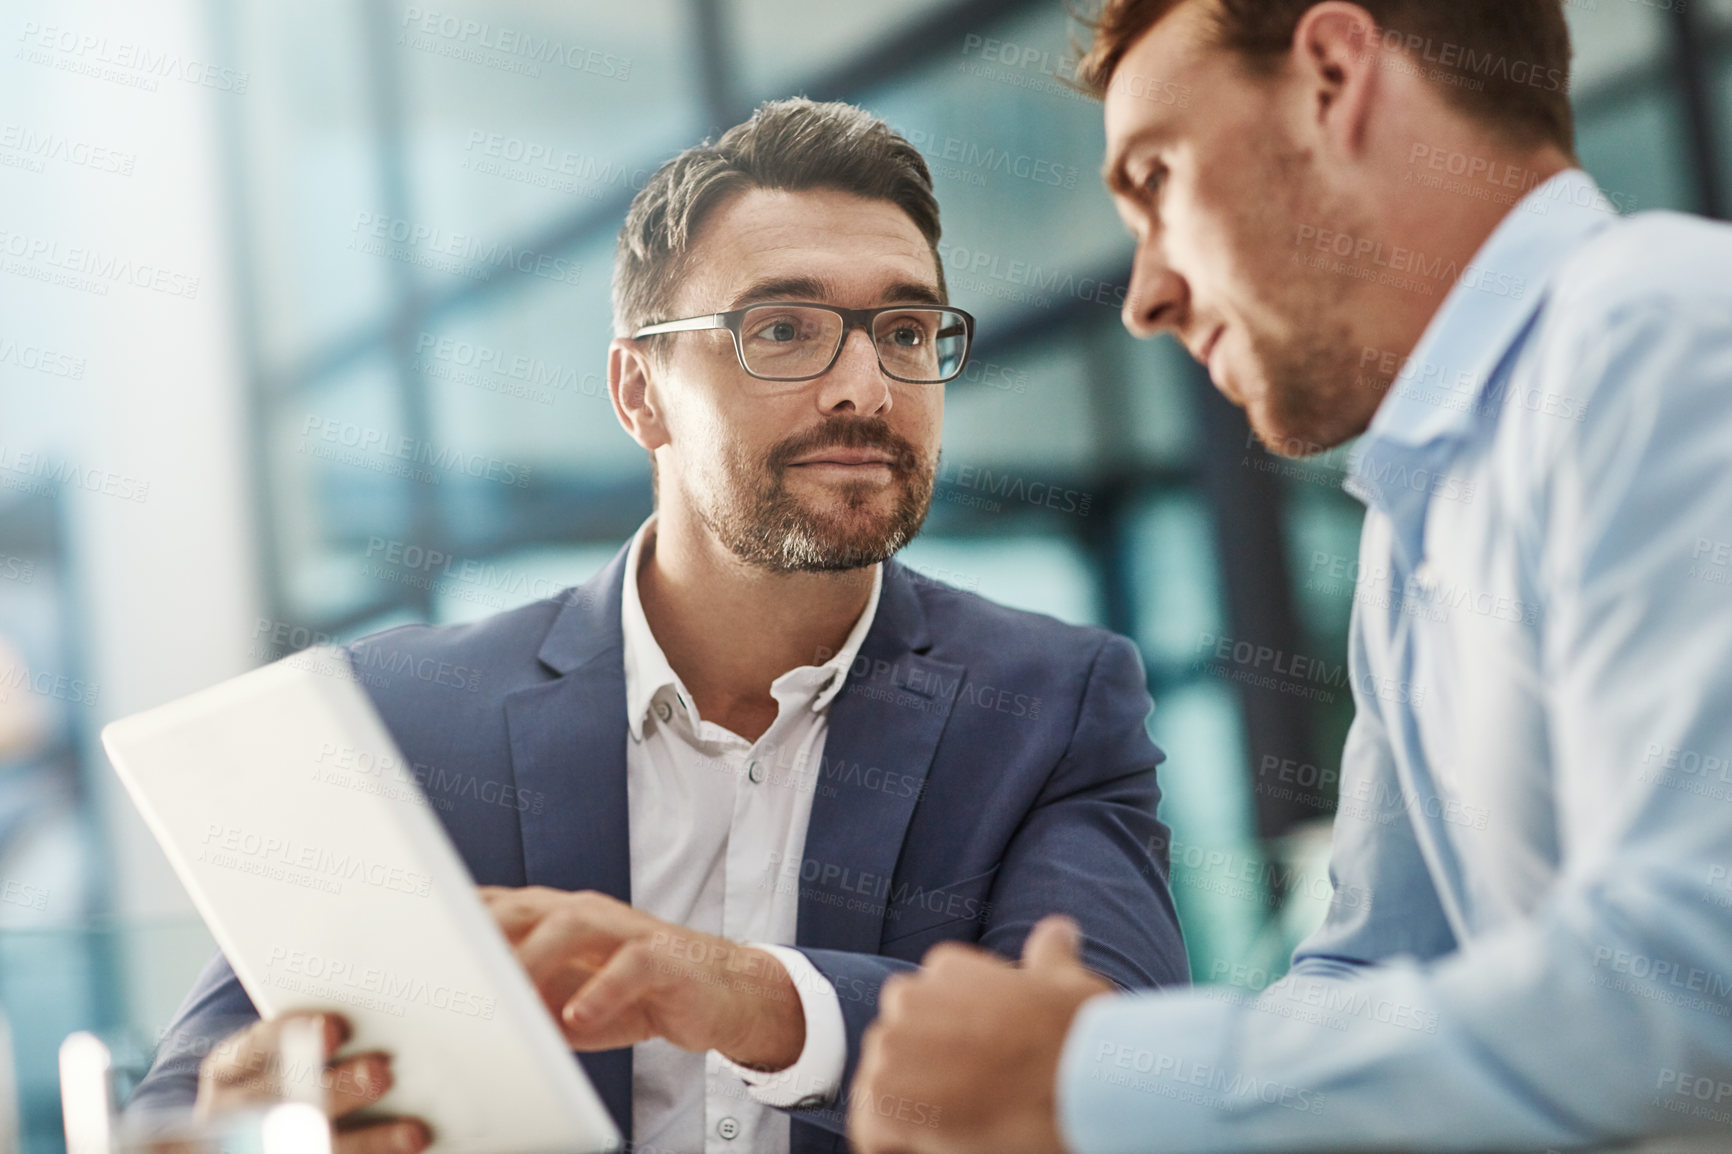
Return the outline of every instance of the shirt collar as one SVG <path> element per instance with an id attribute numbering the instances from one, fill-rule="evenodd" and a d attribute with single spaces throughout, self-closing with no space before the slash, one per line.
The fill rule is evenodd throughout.
<path id="1" fill-rule="evenodd" d="M 652 633 L 643 609 L 637 579 L 645 543 L 653 537 L 656 519 L 653 515 L 636 531 L 627 554 L 621 599 L 621 620 L 628 727 L 633 741 L 642 741 L 644 723 L 659 693 L 670 692 L 686 709 L 692 709 L 690 695 L 668 663 L 665 654 Z M 873 583 L 868 602 L 840 650 L 821 665 L 797 667 L 782 674 L 772 684 L 772 693 L 780 701 L 810 693 L 813 712 L 824 711 L 839 692 L 875 618 L 882 590 L 884 566 L 873 566 Z"/>
<path id="2" fill-rule="evenodd" d="M 1465 436 L 1471 431 L 1490 382 L 1540 306 L 1557 271 L 1588 237 L 1613 221 L 1617 214 L 1587 172 L 1570 168 L 1534 189 L 1514 207 L 1467 265 L 1404 366 L 1403 374 L 1380 406 L 1360 447 L 1359 462 L 1370 444 L 1391 444 L 1416 447 L 1444 438 Z M 1363 468 L 1355 467 L 1356 481 L 1365 482 Z"/>

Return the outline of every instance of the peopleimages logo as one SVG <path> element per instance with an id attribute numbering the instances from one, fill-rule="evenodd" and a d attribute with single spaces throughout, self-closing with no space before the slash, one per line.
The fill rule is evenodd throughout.
<path id="1" fill-rule="evenodd" d="M 18 341 L 0 335 L 0 365 L 11 365 L 23 369 L 72 380 L 83 380 L 87 364 L 85 358 L 31 344 L 22 344 Z"/>
<path id="2" fill-rule="evenodd" d="M 978 142 L 954 135 L 944 136 L 930 130 L 897 128 L 898 132 L 935 167 L 951 164 L 961 165 L 952 179 L 962 178 L 961 174 L 977 179 L 964 179 L 965 183 L 984 183 L 984 174 L 999 174 L 1057 188 L 1072 189 L 1077 187 L 1081 173 L 1078 167 L 996 146 L 983 146 Z"/>
<path id="3" fill-rule="evenodd" d="M 302 432 L 304 452 L 308 442 L 323 442 L 312 446 L 315 455 L 352 464 L 363 464 L 372 456 L 391 463 L 401 462 L 520 488 L 529 486 L 532 466 L 506 461 L 480 453 L 466 451 L 451 445 L 419 440 L 406 435 L 362 426 L 332 418 L 308 414 Z M 323 446 L 350 451 L 357 459 L 346 459 L 340 454 L 318 452 Z M 419 475 L 426 470 L 411 470 Z"/>
<path id="4" fill-rule="evenodd" d="M 25 20 L 19 39 L 25 47 L 17 58 L 154 92 L 162 80 L 173 80 L 238 95 L 247 92 L 251 73 L 191 59 L 177 52 L 57 26 Z"/>
<path id="5" fill-rule="evenodd" d="M 137 158 L 135 154 L 92 143 L 51 131 L 41 131 L 13 122 L 0 123 L 0 164 L 7 163 L 4 154 L 11 153 L 25 161 L 32 171 L 41 172 L 46 161 L 57 161 L 75 167 L 125 176 L 132 176 Z"/>
<path id="6" fill-rule="evenodd" d="M 1450 258 L 1430 256 L 1423 252 L 1305 223 L 1297 229 L 1294 247 L 1300 249 L 1311 249 L 1318 253 L 1366 270 L 1382 270 L 1394 275 L 1418 278 L 1418 283 L 1402 282 L 1395 287 L 1407 287 L 1430 294 L 1432 282 L 1459 283 L 1474 290 L 1519 301 L 1524 298 L 1527 286 L 1524 278 L 1496 272 L 1471 263 L 1465 266 Z"/>
<path id="7" fill-rule="evenodd" d="M 582 45 L 567 43 L 554 37 L 410 5 L 404 12 L 398 42 L 404 46 L 489 66 L 511 66 L 507 69 L 537 78 L 545 64 L 571 71 L 624 82 L 630 77 L 633 61 L 626 57 Z"/>
<path id="8" fill-rule="evenodd" d="M 477 237 L 364 210 L 356 212 L 349 249 L 483 281 L 492 279 L 499 272 L 509 270 L 551 281 L 573 285 L 581 283 L 583 266 L 562 257 L 496 241 L 485 244 Z"/>
<path id="9" fill-rule="evenodd" d="M 938 252 L 947 269 L 965 277 L 979 278 L 1041 293 L 1068 297 L 1123 308 L 1128 286 L 1080 276 L 1058 269 L 1048 269 L 1038 264 L 1018 259 L 1006 259 L 1002 255 L 939 241 Z"/>
<path id="10" fill-rule="evenodd" d="M 282 989 L 402 1016 L 411 1004 L 491 1021 L 496 1011 L 496 998 L 416 975 L 402 974 L 376 966 L 367 966 L 275 944 L 267 957 L 265 982 Z"/>
<path id="11" fill-rule="evenodd" d="M 1568 81 L 1563 69 L 1542 67 L 1534 63 L 1412 33 L 1369 25 L 1355 25 L 1349 37 L 1357 44 L 1365 47 L 1379 46 L 1392 52 L 1405 53 L 1415 65 L 1434 65 L 1455 75 L 1450 78 L 1458 86 L 1483 91 L 1487 80 L 1494 80 L 1549 92 L 1562 92 Z M 1396 60 L 1390 66 L 1399 66 Z"/>
<path id="12" fill-rule="evenodd" d="M 5 266 L 6 272 L 106 296 L 110 285 L 122 284 L 189 300 L 198 298 L 200 277 L 161 265 L 135 261 L 118 253 L 81 245 L 63 245 L 58 239 L 0 230 L 0 255 L 10 259 Z"/>
<path id="13" fill-rule="evenodd" d="M 971 33 L 965 36 L 963 55 L 978 55 L 981 59 L 1020 69 L 1034 70 L 1045 76 L 1067 83 L 1075 83 L 1078 59 L 1068 54 L 1058 55 L 1033 45 L 1023 45 Z"/>

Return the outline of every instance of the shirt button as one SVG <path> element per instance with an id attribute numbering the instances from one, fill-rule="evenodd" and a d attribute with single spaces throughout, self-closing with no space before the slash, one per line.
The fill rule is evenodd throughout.
<path id="1" fill-rule="evenodd" d="M 717 1128 L 718 1135 L 725 1140 L 732 1140 L 737 1137 L 740 1131 L 740 1125 L 736 1119 L 730 1116 L 722 1118 L 718 1123 Z"/>
<path id="2" fill-rule="evenodd" d="M 1437 567 L 1431 561 L 1422 561 L 1415 570 L 1414 577 L 1415 582 L 1423 591 L 1430 592 L 1437 586 L 1439 580 Z"/>
<path id="3" fill-rule="evenodd" d="M 762 783 L 766 774 L 761 763 L 757 761 L 752 761 L 748 767 L 748 776 L 750 781 L 755 784 Z"/>
<path id="4" fill-rule="evenodd" d="M 656 704 L 656 713 L 663 722 L 667 722 L 671 717 L 672 712 L 671 708 L 664 700 Z"/>

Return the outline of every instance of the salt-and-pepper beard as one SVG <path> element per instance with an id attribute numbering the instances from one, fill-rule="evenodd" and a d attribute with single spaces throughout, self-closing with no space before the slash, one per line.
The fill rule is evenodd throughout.
<path id="1" fill-rule="evenodd" d="M 734 554 L 749 563 L 777 573 L 846 571 L 866 567 L 887 560 L 916 537 L 930 508 L 936 474 L 936 462 L 923 459 L 906 439 L 893 432 L 881 417 L 833 417 L 824 424 L 775 445 L 765 457 L 754 460 L 736 452 L 723 464 L 729 485 L 718 501 L 697 503 L 700 519 Z M 813 510 L 786 488 L 786 471 L 794 461 L 827 448 L 878 449 L 886 453 L 898 493 L 895 509 L 888 515 L 857 526 L 838 523 L 843 518 Z M 881 486 L 863 481 L 842 485 L 838 491 L 846 514 L 858 514 L 877 499 Z"/>

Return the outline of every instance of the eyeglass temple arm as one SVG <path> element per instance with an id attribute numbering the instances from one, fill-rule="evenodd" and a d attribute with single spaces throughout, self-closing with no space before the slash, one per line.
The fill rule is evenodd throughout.
<path id="1" fill-rule="evenodd" d="M 633 334 L 633 339 L 659 334 L 692 331 L 700 331 L 725 327 L 727 322 L 722 314 L 709 315 L 665 322 L 644 327 Z"/>

